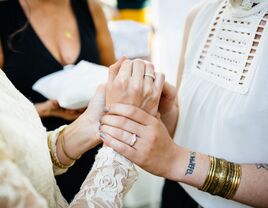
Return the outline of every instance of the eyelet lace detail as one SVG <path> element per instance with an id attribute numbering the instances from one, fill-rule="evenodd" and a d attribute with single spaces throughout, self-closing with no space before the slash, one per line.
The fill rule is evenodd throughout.
<path id="1" fill-rule="evenodd" d="M 256 59 L 256 55 L 268 18 L 267 8 L 264 8 L 247 17 L 241 18 L 232 16 L 232 14 L 228 8 L 228 1 L 225 1 L 220 7 L 212 24 L 207 38 L 196 60 L 196 64 L 192 70 L 193 74 L 203 77 L 203 78 L 229 90 L 243 94 L 247 93 L 249 89 L 250 83 L 253 77 L 255 67 L 252 67 Z"/>

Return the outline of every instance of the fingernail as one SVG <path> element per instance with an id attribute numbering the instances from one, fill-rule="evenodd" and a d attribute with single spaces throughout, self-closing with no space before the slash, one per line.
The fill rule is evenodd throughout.
<path id="1" fill-rule="evenodd" d="M 101 131 L 99 133 L 100 138 L 104 140 L 106 139 L 106 134 Z"/>
<path id="2" fill-rule="evenodd" d="M 109 112 L 109 109 L 106 105 L 103 110 L 106 114 L 107 113 Z"/>

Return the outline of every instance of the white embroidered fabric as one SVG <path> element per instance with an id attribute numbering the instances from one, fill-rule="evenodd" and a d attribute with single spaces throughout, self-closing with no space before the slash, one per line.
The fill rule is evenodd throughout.
<path id="1" fill-rule="evenodd" d="M 67 207 L 74 208 L 79 207 L 100 208 L 119 208 L 123 207 L 123 199 L 126 193 L 129 191 L 133 184 L 137 179 L 137 172 L 134 166 L 131 162 L 108 147 L 103 147 L 99 151 L 92 169 L 85 180 L 80 190 L 69 207 L 63 199 L 60 203 L 57 203 L 57 207 Z M 0 207 L 10 207 L 14 208 L 21 207 L 36 207 L 41 208 L 48 207 L 46 200 L 34 189 L 27 177 L 23 176 L 17 167 L 10 161 L 2 157 L 0 160 Z"/>
<path id="2" fill-rule="evenodd" d="M 48 136 L 32 103 L 19 92 L 15 88 L 5 75 L 1 69 L 0 71 L 0 151 L 0 208 L 26 208 L 30 207 L 43 208 L 68 208 L 66 207 L 113 208 L 122 207 L 123 199 L 124 196 L 133 184 L 137 177 L 137 173 L 132 163 L 109 148 L 105 147 L 100 150 L 93 167 L 76 197 L 70 206 L 62 196 L 57 185 L 54 177 L 52 164 L 48 148 L 47 140 Z M 50 133 L 52 144 L 52 151 L 56 151 L 56 139 L 58 133 L 62 128 Z M 57 169 L 54 168 L 54 173 L 60 174 L 67 170 Z"/>
<path id="3" fill-rule="evenodd" d="M 183 77 L 180 88 L 179 97 L 180 114 L 174 138 L 177 144 L 195 151 L 204 153 L 238 163 L 268 163 L 267 143 L 268 127 L 268 106 L 267 95 L 268 84 L 267 80 L 268 74 L 268 61 L 266 53 L 268 46 L 268 26 L 267 22 L 268 0 L 254 0 L 250 9 L 246 9 L 245 1 L 240 0 L 240 4 L 234 7 L 230 6 L 231 0 L 206 0 L 193 22 L 187 44 L 187 50 L 185 56 L 185 65 Z M 181 184 L 194 200 L 203 207 L 210 208 L 249 208 L 243 204 L 208 194 L 190 186 Z"/>
<path id="4" fill-rule="evenodd" d="M 243 94 L 247 93 L 254 74 L 256 59 L 255 54 L 257 53 L 264 28 L 268 19 L 266 15 L 268 9 L 262 5 L 258 5 L 249 12 L 254 14 L 241 19 L 243 12 L 229 5 L 228 1 L 224 1 L 222 5 L 220 6 L 210 27 L 209 33 L 200 50 L 200 55 L 196 58 L 195 65 L 192 69 L 193 74 L 197 75 L 226 89 Z M 247 8 L 254 1 L 248 2 L 242 1 L 241 5 Z M 263 8 L 258 8 L 260 6 Z"/>
<path id="5" fill-rule="evenodd" d="M 74 207 L 107 208 L 119 208 L 123 206 L 123 197 L 129 190 L 137 178 L 137 172 L 133 164 L 128 160 L 111 149 L 107 147 L 103 147 L 99 152 L 96 158 L 96 160 L 91 170 L 86 179 L 82 185 L 81 189 L 74 199 L 70 206 L 70 207 Z"/>

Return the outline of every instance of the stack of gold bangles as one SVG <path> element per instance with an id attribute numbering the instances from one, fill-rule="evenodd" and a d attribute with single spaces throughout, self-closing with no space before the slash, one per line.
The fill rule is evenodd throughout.
<path id="1" fill-rule="evenodd" d="M 241 165 L 229 162 L 225 160 L 216 158 L 211 156 L 209 156 L 210 166 L 207 177 L 204 184 L 200 189 L 201 190 L 209 193 L 213 195 L 217 195 L 223 197 L 227 199 L 232 199 L 236 192 L 239 186 L 241 178 Z"/>
<path id="2" fill-rule="evenodd" d="M 69 159 L 73 161 L 71 164 L 66 165 L 61 163 L 58 158 L 57 156 L 56 149 L 56 145 L 55 148 L 52 144 L 51 134 L 50 136 L 49 134 L 48 141 L 48 147 L 49 149 L 52 162 L 54 165 L 61 169 L 66 169 L 74 165 L 75 161 L 79 159 L 81 156 L 77 158 L 74 158 L 72 157 L 67 153 L 65 149 L 64 132 L 66 126 L 60 130 L 58 134 L 57 138 L 60 139 L 61 145 L 62 150 L 65 156 Z"/>

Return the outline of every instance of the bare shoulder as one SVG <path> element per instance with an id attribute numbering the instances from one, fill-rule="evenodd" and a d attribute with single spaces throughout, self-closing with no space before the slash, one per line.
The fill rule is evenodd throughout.
<path id="1" fill-rule="evenodd" d="M 88 2 L 89 8 L 91 12 L 94 16 L 99 15 L 103 13 L 100 1 L 96 0 L 88 0 Z"/>
<path id="2" fill-rule="evenodd" d="M 205 5 L 206 3 L 206 1 L 202 1 L 192 7 L 189 11 L 186 18 L 186 23 L 187 23 L 191 25 L 192 25 L 192 23 L 197 15 Z"/>
<path id="3" fill-rule="evenodd" d="M 206 2 L 207 1 L 201 1 L 201 2 L 197 4 L 193 7 L 191 9 L 188 13 L 185 20 L 182 44 L 181 45 L 181 50 L 179 60 L 178 72 L 177 76 L 177 80 L 176 84 L 177 90 L 179 90 L 183 74 L 184 70 L 185 61 L 184 58 L 188 43 L 188 40 L 192 26 L 193 23 L 196 17 L 203 7 L 205 6 Z"/>

